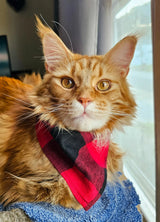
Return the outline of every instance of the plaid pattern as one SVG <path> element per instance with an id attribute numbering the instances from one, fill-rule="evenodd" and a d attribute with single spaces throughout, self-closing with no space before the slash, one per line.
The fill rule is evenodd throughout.
<path id="1" fill-rule="evenodd" d="M 58 171 L 66 181 L 70 188 L 70 189 L 77 200 L 83 207 L 87 211 L 100 197 L 103 192 L 106 185 L 107 174 L 106 165 L 107 158 L 109 146 L 109 142 L 105 147 L 98 147 L 95 141 L 90 133 L 79 132 L 75 131 L 61 131 L 56 127 L 50 127 L 45 123 L 39 121 L 36 126 L 36 130 L 37 138 L 42 149 L 44 153 L 53 165 Z"/>

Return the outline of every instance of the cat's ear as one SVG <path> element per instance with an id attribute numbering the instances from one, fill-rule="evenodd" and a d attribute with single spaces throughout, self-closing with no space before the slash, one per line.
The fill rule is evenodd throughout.
<path id="1" fill-rule="evenodd" d="M 43 48 L 43 51 L 45 59 L 45 66 L 47 70 L 47 71 L 51 72 L 55 70 L 55 68 L 61 64 L 66 60 L 72 56 L 72 54 L 68 48 L 66 47 L 62 41 L 55 33 L 50 27 L 43 25 L 39 18 L 36 15 L 37 27 L 38 31 L 38 35 L 40 36 Z"/>
<path id="2" fill-rule="evenodd" d="M 128 36 L 126 37 L 120 41 L 106 54 L 104 58 L 106 63 L 109 64 L 113 65 L 120 69 L 122 77 L 126 77 L 129 71 L 129 67 L 133 57 L 137 41 L 137 37 L 135 36 Z"/>

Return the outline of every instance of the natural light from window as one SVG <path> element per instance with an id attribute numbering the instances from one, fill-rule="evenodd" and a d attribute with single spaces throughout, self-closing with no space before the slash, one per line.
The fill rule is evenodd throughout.
<path id="1" fill-rule="evenodd" d="M 135 181 L 137 192 L 139 193 L 142 203 L 142 208 L 148 221 L 154 222 L 155 216 L 155 149 L 154 120 L 153 87 L 152 53 L 151 14 L 151 4 L 150 0 L 139 0 L 123 1 L 114 0 L 112 5 L 113 19 L 113 45 L 125 36 L 129 34 L 136 34 L 140 36 L 135 53 L 135 55 L 131 65 L 131 70 L 128 77 L 129 82 L 137 103 L 137 117 L 132 127 L 125 127 L 125 133 L 120 135 L 119 133 L 114 135 L 121 146 L 126 151 L 125 166 L 126 171 L 134 183 Z"/>

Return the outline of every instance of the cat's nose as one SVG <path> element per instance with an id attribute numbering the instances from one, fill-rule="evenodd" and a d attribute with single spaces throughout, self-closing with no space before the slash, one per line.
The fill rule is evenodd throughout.
<path id="1" fill-rule="evenodd" d="M 89 103 L 93 101 L 89 98 L 80 97 L 78 100 L 84 107 L 85 109 Z"/>

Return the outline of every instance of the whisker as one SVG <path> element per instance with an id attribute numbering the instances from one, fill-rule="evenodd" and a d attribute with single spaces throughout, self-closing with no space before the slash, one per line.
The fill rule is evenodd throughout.
<path id="1" fill-rule="evenodd" d="M 55 108 L 62 107 L 65 105 L 63 104 L 54 104 L 50 107 L 47 107 L 48 110 L 52 110 L 55 106 Z"/>
<path id="2" fill-rule="evenodd" d="M 7 171 L 5 171 L 6 173 L 15 178 L 19 180 L 29 181 L 28 180 L 28 179 L 21 177 L 15 175 Z"/>
<path id="3" fill-rule="evenodd" d="M 58 109 L 54 109 L 50 111 L 48 112 L 50 113 L 55 113 L 55 112 L 63 110 L 64 109 L 56 108 Z"/>
<path id="4" fill-rule="evenodd" d="M 70 35 L 69 34 L 66 29 L 65 29 L 63 25 L 56 21 L 53 21 L 53 23 L 58 24 L 63 30 L 66 34 L 69 41 L 70 43 L 72 53 L 73 51 L 73 46 Z"/>
<path id="5" fill-rule="evenodd" d="M 22 122 L 25 120 L 35 116 L 36 118 L 37 114 L 33 113 L 32 113 L 30 114 L 29 114 L 25 116 L 24 115 L 26 114 L 20 115 L 22 116 L 17 116 L 17 121 Z M 23 116 L 24 116 L 24 117 L 23 118 Z"/>
<path id="6" fill-rule="evenodd" d="M 123 120 L 114 116 L 115 117 L 110 117 L 111 120 L 115 120 L 119 122 L 119 123 L 123 123 Z"/>
<path id="7" fill-rule="evenodd" d="M 31 104 L 25 101 L 12 96 L 4 93 L 2 93 L 3 95 L 16 100 L 17 101 L 21 102 L 30 106 L 31 106 Z"/>
<path id="8" fill-rule="evenodd" d="M 13 177 L 18 180 L 29 181 L 32 183 L 32 182 L 36 182 L 40 183 L 48 181 L 54 180 L 55 177 L 51 175 L 50 177 L 50 175 L 46 177 L 47 176 L 42 175 L 38 176 L 35 175 L 31 176 L 27 175 L 29 176 L 26 175 L 26 177 L 22 177 L 21 175 L 21 177 L 7 171 L 5 171 L 7 174 Z"/>
<path id="9" fill-rule="evenodd" d="M 43 95 L 43 98 L 49 98 L 53 100 L 57 100 L 57 104 L 59 102 L 66 102 L 66 100 L 62 98 L 60 98 L 50 95 Z M 30 98 L 35 98 L 38 96 L 34 95 L 30 95 Z"/>
<path id="10" fill-rule="evenodd" d="M 132 116 L 130 114 L 122 113 L 115 113 L 111 112 L 112 115 L 121 116 Z"/>
<path id="11" fill-rule="evenodd" d="M 50 125 L 49 124 L 44 124 L 46 123 L 40 121 L 39 125 L 38 126 L 37 132 L 39 132 L 44 126 L 45 125 L 45 129 L 44 132 L 48 131 L 50 129 Z"/>

